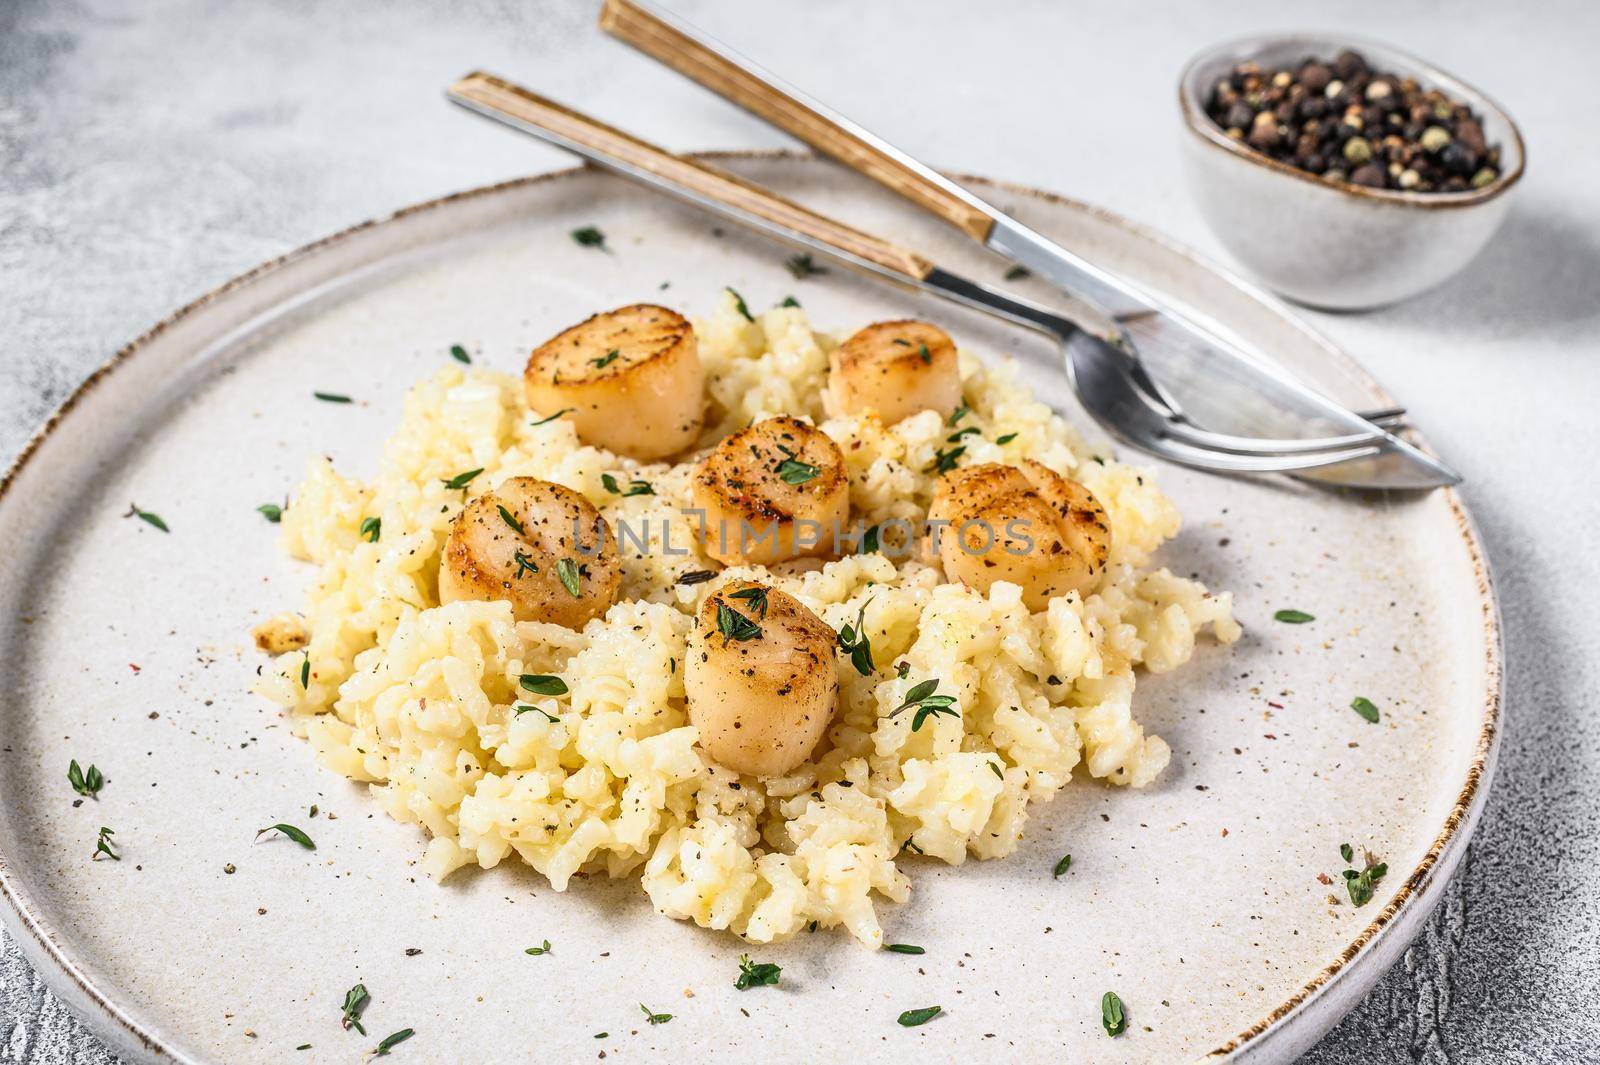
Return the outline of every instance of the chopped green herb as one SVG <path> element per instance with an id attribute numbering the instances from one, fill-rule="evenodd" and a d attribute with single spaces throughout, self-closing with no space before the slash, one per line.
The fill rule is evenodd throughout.
<path id="1" fill-rule="evenodd" d="M 309 653 L 307 652 L 303 660 L 300 672 L 300 680 L 303 690 L 308 689 L 311 670 L 309 659 Z"/>
<path id="2" fill-rule="evenodd" d="M 275 831 L 292 840 L 304 848 L 310 850 L 315 850 L 315 844 L 305 832 L 294 826 L 282 823 L 278 823 L 259 830 L 256 836 L 257 840 L 264 834 Z"/>
<path id="3" fill-rule="evenodd" d="M 790 485 L 804 484 L 817 477 L 821 471 L 819 467 L 798 460 L 796 452 L 782 445 L 777 446 L 786 457 L 775 467 L 775 471 L 781 480 Z"/>
<path id="4" fill-rule="evenodd" d="M 277 504 L 264 504 L 256 508 L 270 523 L 280 523 L 284 508 Z"/>
<path id="5" fill-rule="evenodd" d="M 920 855 L 925 853 L 921 847 L 914 842 L 914 839 L 908 838 L 902 845 L 901 850 L 910 850 L 916 854 Z"/>
<path id="6" fill-rule="evenodd" d="M 1126 1028 L 1126 1018 L 1123 1005 L 1119 997 L 1113 992 L 1108 991 L 1103 996 L 1101 1001 L 1102 1023 L 1107 1035 L 1114 1037 L 1121 1034 Z"/>
<path id="7" fill-rule="evenodd" d="M 873 553 L 880 550 L 881 532 L 881 525 L 873 525 L 866 530 L 862 538 L 862 553 Z"/>
<path id="8" fill-rule="evenodd" d="M 744 600 L 748 602 L 752 610 L 756 611 L 758 620 L 764 620 L 768 609 L 768 589 L 761 586 L 753 586 L 731 593 L 731 598 Z"/>
<path id="9" fill-rule="evenodd" d="M 970 408 L 964 402 L 954 410 L 946 423 L 951 427 L 955 426 L 966 416 L 972 412 Z"/>
<path id="10" fill-rule="evenodd" d="M 394 1046 L 412 1037 L 414 1030 L 410 1028 L 406 1028 L 393 1033 L 382 1040 L 374 1050 L 374 1056 L 386 1056 Z"/>
<path id="11" fill-rule="evenodd" d="M 718 602 L 717 607 L 717 621 L 718 631 L 724 636 L 724 645 L 733 640 L 743 641 L 759 638 L 762 634 L 761 628 L 754 622 L 736 610 L 724 603 Z"/>
<path id="12" fill-rule="evenodd" d="M 910 341 L 902 338 L 896 338 L 891 342 L 897 346 L 910 347 Z"/>
<path id="13" fill-rule="evenodd" d="M 313 396 L 319 400 L 326 402 L 340 404 L 348 404 L 354 402 L 350 396 L 343 394 L 314 391 Z"/>
<path id="14" fill-rule="evenodd" d="M 556 573 L 563 587 L 575 598 L 581 598 L 580 571 L 578 563 L 570 558 L 561 558 L 556 565 Z"/>
<path id="15" fill-rule="evenodd" d="M 366 517 L 361 523 L 359 529 L 359 536 L 369 542 L 377 542 L 381 534 L 381 518 L 375 517 Z"/>
<path id="16" fill-rule="evenodd" d="M 170 529 L 160 516 L 152 512 L 142 510 L 135 504 L 130 504 L 130 511 L 123 517 L 136 517 L 163 532 L 170 533 Z"/>
<path id="17" fill-rule="evenodd" d="M 675 582 L 680 585 L 690 586 L 706 582 L 712 579 L 716 575 L 715 571 L 707 570 L 696 570 L 686 572 L 679 576 Z"/>
<path id="18" fill-rule="evenodd" d="M 370 996 L 363 984 L 358 982 L 348 990 L 343 1001 L 340 1023 L 343 1029 L 348 1030 L 352 1027 L 362 1035 L 366 1035 L 366 1031 L 360 1020 L 360 1014 L 370 1001 Z"/>
<path id="19" fill-rule="evenodd" d="M 455 344 L 450 346 L 450 355 L 457 361 L 463 364 L 470 364 L 472 360 L 465 348 L 459 344 Z"/>
<path id="20" fill-rule="evenodd" d="M 564 414 L 573 412 L 575 408 L 565 408 L 553 414 L 539 420 L 530 423 L 530 427 L 537 427 L 553 421 L 563 416 Z"/>
<path id="21" fill-rule="evenodd" d="M 875 668 L 870 641 L 864 625 L 865 610 L 871 601 L 870 596 L 860 607 L 857 619 L 853 626 L 847 622 L 838 632 L 838 644 L 841 651 L 850 654 L 852 665 L 862 677 L 871 676 Z"/>
<path id="22" fill-rule="evenodd" d="M 1341 856 L 1346 863 L 1353 862 L 1353 847 L 1348 843 L 1342 843 L 1339 848 Z"/>
<path id="23" fill-rule="evenodd" d="M 120 861 L 120 855 L 114 850 L 115 846 L 109 838 L 114 835 L 114 831 L 107 827 L 100 827 L 98 835 L 96 849 L 90 860 L 98 860 L 102 854 L 113 860 Z"/>
<path id="24" fill-rule="evenodd" d="M 76 759 L 70 761 L 68 775 L 69 784 L 78 795 L 96 798 L 104 783 L 102 774 L 97 767 L 91 764 L 87 772 L 82 771 Z"/>
<path id="25" fill-rule="evenodd" d="M 926 953 L 924 948 L 916 945 L 900 943 L 885 944 L 884 950 L 894 953 L 910 955 L 922 955 Z"/>
<path id="26" fill-rule="evenodd" d="M 828 270 L 815 264 L 812 255 L 808 253 L 797 255 L 787 260 L 786 265 L 790 273 L 797 279 L 803 279 L 811 276 L 828 274 Z"/>
<path id="27" fill-rule="evenodd" d="M 931 354 L 926 344 L 919 344 L 918 355 L 921 361 L 925 364 L 931 364 L 932 359 Z"/>
<path id="28" fill-rule="evenodd" d="M 306 1044 L 302 1044 L 295 1047 L 296 1051 L 301 1051 L 312 1048 L 312 1044 L 308 1043 Z"/>
<path id="29" fill-rule="evenodd" d="M 957 460 L 966 450 L 965 445 L 947 449 L 941 449 L 937 450 L 934 462 L 927 467 L 925 472 L 947 473 L 956 468 Z"/>
<path id="30" fill-rule="evenodd" d="M 1364 719 L 1370 723 L 1377 724 L 1380 720 L 1380 710 L 1371 700 L 1364 697 L 1356 697 L 1351 704 L 1351 708 Z"/>
<path id="31" fill-rule="evenodd" d="M 640 1007 L 646 1016 L 648 1023 L 654 1025 L 665 1023 L 673 1019 L 673 1015 L 662 1013 L 656 1013 L 652 1011 L 641 1002 Z"/>
<path id="32" fill-rule="evenodd" d="M 1377 883 L 1387 874 L 1387 863 L 1374 862 L 1369 852 L 1366 861 L 1366 867 L 1359 872 L 1353 868 L 1346 869 L 1343 874 L 1352 905 L 1361 906 L 1372 900 Z M 1353 849 L 1347 844 L 1342 844 L 1340 850 L 1341 856 L 1349 863 L 1353 857 Z"/>
<path id="33" fill-rule="evenodd" d="M 740 971 L 734 986 L 739 990 L 747 990 L 753 987 L 774 986 L 779 983 L 781 967 L 773 963 L 754 963 L 746 953 L 740 957 Z"/>
<path id="34" fill-rule="evenodd" d="M 535 956 L 545 955 L 551 953 L 551 945 L 549 940 L 545 939 L 540 946 L 527 948 L 523 952 L 528 955 Z"/>
<path id="35" fill-rule="evenodd" d="M 609 473 L 603 473 L 601 482 L 608 492 L 625 498 L 635 496 L 655 494 L 653 487 L 650 483 L 642 480 L 631 480 L 626 488 L 621 487 L 615 477 Z"/>
<path id="36" fill-rule="evenodd" d="M 999 762 L 992 761 L 988 763 L 991 770 L 999 779 L 1004 780 L 1004 773 Z"/>
<path id="37" fill-rule="evenodd" d="M 959 443 L 962 438 L 969 435 L 981 434 L 981 429 L 976 426 L 968 426 L 968 427 L 958 430 L 947 437 L 947 442 L 954 443 Z"/>
<path id="38" fill-rule="evenodd" d="M 917 1009 L 904 1011 L 898 1018 L 898 1023 L 905 1027 L 915 1027 L 927 1023 L 942 1012 L 941 1007 L 936 1005 Z"/>
<path id="39" fill-rule="evenodd" d="M 517 704 L 512 707 L 514 714 L 518 717 L 525 713 L 532 712 L 536 712 L 542 715 L 552 724 L 559 723 L 560 719 L 556 716 L 551 714 L 539 707 L 527 704 Z"/>
<path id="40" fill-rule="evenodd" d="M 603 356 L 595 359 L 588 360 L 597 368 L 603 368 L 607 366 L 618 359 L 620 355 L 620 349 L 612 349 Z"/>
<path id="41" fill-rule="evenodd" d="M 609 1033 L 603 1031 L 594 1034 L 593 1038 L 598 1039 L 604 1039 L 608 1037 Z"/>
<path id="42" fill-rule="evenodd" d="M 801 305 L 792 295 L 785 298 L 780 305 L 781 307 L 790 308 L 800 308 Z"/>
<path id="43" fill-rule="evenodd" d="M 587 226 L 571 231 L 570 236 L 579 245 L 585 247 L 596 247 L 606 251 L 605 237 L 601 230 L 593 226 Z"/>
<path id="44" fill-rule="evenodd" d="M 456 475 L 448 479 L 440 479 L 447 489 L 454 490 L 465 490 L 474 479 L 483 472 L 483 468 L 476 468 Z"/>
<path id="45" fill-rule="evenodd" d="M 1023 279 L 1030 277 L 1031 273 L 1026 267 L 1019 265 L 1015 265 L 1006 271 L 1003 279 L 1011 281 Z"/>
<path id="46" fill-rule="evenodd" d="M 497 510 L 504 523 L 519 535 L 526 535 L 523 524 L 511 514 L 507 508 L 502 504 L 497 504 Z"/>
<path id="47" fill-rule="evenodd" d="M 1293 609 L 1278 610 L 1274 615 L 1274 619 L 1280 622 L 1292 624 L 1302 624 L 1315 620 L 1314 615 Z"/>
<path id="48" fill-rule="evenodd" d="M 514 562 L 517 568 L 514 579 L 520 579 L 527 573 L 539 573 L 538 566 L 531 557 L 518 548 L 514 553 Z"/>
<path id="49" fill-rule="evenodd" d="M 569 693 L 569 687 L 559 676 L 522 674 L 519 679 L 520 686 L 531 693 L 543 696 L 560 696 Z"/>
<path id="50" fill-rule="evenodd" d="M 1014 432 L 1002 435 L 996 438 L 996 444 L 1002 446 L 1006 445 L 1015 439 L 1018 434 Z"/>
<path id="51" fill-rule="evenodd" d="M 908 675 L 910 670 L 910 666 L 909 662 L 901 661 L 896 666 L 897 675 L 899 679 L 905 679 Z"/>
<path id="52" fill-rule="evenodd" d="M 918 731 L 928 716 L 941 715 L 959 718 L 959 711 L 953 708 L 956 696 L 934 694 L 940 682 L 938 677 L 917 683 L 908 691 L 904 702 L 888 715 L 891 719 L 907 709 L 914 709 L 912 731 Z"/>
<path id="53" fill-rule="evenodd" d="M 743 297 L 735 290 L 730 287 L 725 289 L 734 299 L 736 309 L 740 315 L 748 321 L 754 321 L 753 317 L 750 313 Z"/>
<path id="54" fill-rule="evenodd" d="M 1063 875 L 1069 870 L 1072 860 L 1070 853 L 1064 855 L 1055 865 L 1053 869 L 1053 878 L 1058 878 Z"/>

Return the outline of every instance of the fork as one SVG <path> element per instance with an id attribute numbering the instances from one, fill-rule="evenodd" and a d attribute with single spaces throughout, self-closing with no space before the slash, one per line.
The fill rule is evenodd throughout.
<path id="1" fill-rule="evenodd" d="M 1310 439 L 1243 437 L 1209 431 L 1189 423 L 1142 374 L 1138 363 L 1117 346 L 1128 342 L 1120 331 L 1108 339 L 1043 306 L 982 285 L 940 267 L 924 257 L 796 204 L 758 185 L 699 160 L 679 156 L 491 74 L 474 71 L 448 88 L 447 97 L 465 108 L 564 148 L 598 165 L 806 251 L 827 256 L 868 275 L 952 301 L 1031 330 L 1054 340 L 1065 355 L 1069 374 L 1085 409 L 1120 440 L 1179 464 L 1218 473 L 1287 473 L 1371 459 L 1381 453 L 1382 432 Z"/>
<path id="2" fill-rule="evenodd" d="M 1322 444 L 1371 440 L 1382 445 L 1381 460 L 1327 470 L 1312 478 L 1333 485 L 1368 488 L 1428 488 L 1459 483 L 1459 475 L 1394 432 L 1393 424 L 1365 419 L 1312 388 L 1200 310 L 1083 258 L 970 190 L 769 73 L 648 0 L 603 0 L 599 25 L 606 32 L 898 194 L 992 252 L 1025 268 L 1111 324 L 1142 391 L 1171 421 L 1259 437 L 1314 438 Z"/>

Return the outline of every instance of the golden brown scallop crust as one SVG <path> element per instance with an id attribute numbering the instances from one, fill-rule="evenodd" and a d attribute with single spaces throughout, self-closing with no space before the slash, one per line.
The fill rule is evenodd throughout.
<path id="1" fill-rule="evenodd" d="M 785 415 L 760 422 L 724 438 L 701 463 L 693 478 L 693 504 L 705 514 L 704 538 L 707 552 L 726 564 L 770 564 L 790 558 L 822 554 L 831 550 L 836 529 L 843 530 L 848 516 L 848 479 L 841 450 L 829 436 L 809 423 Z M 810 545 L 800 542 L 811 531 L 820 531 L 820 541 Z M 819 530 L 801 530 L 800 521 L 817 522 Z M 741 526 L 749 526 L 753 534 L 741 542 Z"/>
<path id="2" fill-rule="evenodd" d="M 455 519 L 441 559 L 439 586 L 441 603 L 463 600 L 509 600 L 517 620 L 546 622 L 576 629 L 605 612 L 616 600 L 623 570 L 609 526 L 589 501 L 579 493 L 560 484 L 519 476 L 470 501 Z M 566 583 L 574 578 L 577 595 Z"/>
<path id="3" fill-rule="evenodd" d="M 595 315 L 552 338 L 531 352 L 524 371 L 524 392 L 531 409 L 547 416 L 566 410 L 582 441 L 649 462 L 676 453 L 692 445 L 703 424 L 704 378 L 693 328 L 684 317 L 665 307 L 637 303 Z"/>
<path id="4" fill-rule="evenodd" d="M 845 413 L 876 411 L 885 425 L 929 408 L 948 416 L 961 402 L 961 386 L 957 348 L 948 334 L 932 324 L 917 320 L 897 320 L 875 323 L 857 332 L 831 353 L 829 387 L 838 408 Z"/>
<path id="5" fill-rule="evenodd" d="M 699 731 L 701 745 L 713 759 L 733 771 L 756 776 L 775 776 L 790 772 L 810 757 L 834 716 L 838 687 L 834 630 L 793 596 L 752 581 L 734 581 L 706 598 L 699 609 L 689 645 L 685 676 L 689 718 Z M 729 610 L 761 631 L 747 639 L 730 637 L 718 620 Z"/>
<path id="6" fill-rule="evenodd" d="M 1105 509 L 1088 489 L 1030 459 L 1017 466 L 989 463 L 960 468 L 941 477 L 928 517 L 935 526 L 927 552 L 941 563 L 948 579 L 961 581 L 986 594 L 992 584 L 1003 579 L 1022 587 L 1024 601 L 1031 611 L 1045 609 L 1050 599 L 1074 590 L 1085 596 L 1097 588 L 1105 573 L 1112 540 Z"/>

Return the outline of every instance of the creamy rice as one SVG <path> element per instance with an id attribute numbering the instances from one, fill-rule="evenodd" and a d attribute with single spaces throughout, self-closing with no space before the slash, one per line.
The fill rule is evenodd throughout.
<path id="1" fill-rule="evenodd" d="M 494 866 L 514 853 L 564 891 L 574 873 L 637 874 L 659 912 L 762 942 L 788 937 L 814 921 L 875 945 L 882 939 L 874 897 L 904 902 L 911 887 L 900 860 L 918 854 L 950 863 L 1009 855 L 1019 844 L 1030 802 L 1048 800 L 1078 769 L 1112 784 L 1142 787 L 1162 772 L 1170 751 L 1133 718 L 1136 666 L 1158 673 L 1185 664 L 1203 627 L 1225 644 L 1239 637 L 1230 598 L 1150 564 L 1152 552 L 1179 529 L 1179 516 L 1148 471 L 1099 455 L 1017 382 L 1010 363 L 984 364 L 963 352 L 966 448 L 961 464 L 1034 459 L 1090 487 L 1109 513 L 1114 543 L 1106 582 L 1085 601 L 1073 593 L 1030 615 L 1016 586 L 1000 583 L 981 596 L 917 560 L 858 553 L 818 567 L 733 568 L 692 587 L 673 583 L 685 571 L 719 568 L 695 549 L 688 462 L 647 465 L 580 443 L 565 420 L 536 424 L 514 376 L 451 366 L 414 386 L 373 481 L 352 481 L 318 458 L 283 517 L 284 548 L 318 566 L 304 613 L 309 645 L 276 657 L 257 690 L 284 709 L 327 767 L 363 783 L 397 820 L 420 823 L 430 836 L 423 867 L 437 879 L 464 865 Z M 696 606 L 727 579 L 754 576 L 794 595 L 836 629 L 865 612 L 877 673 L 864 678 L 841 656 L 839 712 L 813 760 L 785 778 L 743 779 L 705 758 L 685 711 L 682 664 Z M 750 421 L 787 412 L 813 420 L 839 444 L 848 464 L 852 515 L 868 524 L 923 520 L 937 480 L 928 470 L 951 430 L 934 411 L 892 425 L 831 410 L 824 385 L 833 339 L 813 331 L 800 308 L 776 308 L 748 322 L 725 292 L 715 313 L 695 325 L 711 403 L 701 449 Z M 624 547 L 623 599 L 580 631 L 514 619 L 508 602 L 437 603 L 438 560 L 452 520 L 468 499 L 515 475 L 545 478 L 581 491 L 611 522 L 655 533 L 651 551 Z M 910 715 L 888 716 L 917 680 L 932 677 L 958 699 L 959 717 L 933 716 L 914 732 Z M 569 693 L 528 699 L 517 683 L 522 673 L 560 674 Z M 650 481 L 656 494 L 620 498 L 602 485 L 602 474 Z M 365 518 L 381 518 L 381 539 L 367 543 L 360 528 Z M 442 481 L 480 467 L 465 493 Z"/>

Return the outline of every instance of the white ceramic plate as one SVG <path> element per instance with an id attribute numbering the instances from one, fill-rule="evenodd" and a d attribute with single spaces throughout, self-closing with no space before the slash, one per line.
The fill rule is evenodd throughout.
<path id="1" fill-rule="evenodd" d="M 1247 637 L 1230 650 L 1207 642 L 1187 669 L 1140 681 L 1138 713 L 1175 751 L 1166 775 L 1143 792 L 1076 782 L 1033 816 L 1019 854 L 957 868 L 913 862 L 913 903 L 885 908 L 886 939 L 925 945 L 923 957 L 868 952 L 841 935 L 816 935 L 754 952 L 784 967 L 780 989 L 733 990 L 741 942 L 656 916 L 636 882 L 578 881 L 563 895 L 515 863 L 435 885 L 416 873 L 419 833 L 378 814 L 361 789 L 322 770 L 273 710 L 246 692 L 258 661 L 248 631 L 264 615 L 298 606 L 308 569 L 285 559 L 255 506 L 284 498 L 314 452 L 368 475 L 407 389 L 463 342 L 488 364 L 516 370 L 530 346 L 597 309 L 648 298 L 703 312 L 724 284 L 761 306 L 794 292 L 822 327 L 848 331 L 871 319 L 924 313 L 981 353 L 1018 352 L 1040 394 L 1086 425 L 1046 349 L 1017 332 L 844 275 L 794 281 L 781 250 L 591 171 L 576 171 L 463 194 L 345 232 L 252 271 L 168 319 L 122 352 L 68 401 L 0 484 L 0 691 L 0 877 L 6 922 L 52 985 L 129 1058 L 156 1061 L 352 1061 L 391 1030 L 415 1028 L 394 1061 L 570 1060 L 609 1056 L 797 1062 L 998 1056 L 1063 1060 L 1287 1059 L 1306 1047 L 1356 1001 L 1410 939 L 1464 849 L 1494 762 L 1500 665 L 1495 605 L 1477 539 L 1454 493 L 1379 501 L 1160 470 L 1187 523 L 1164 560 L 1235 594 Z M 1117 269 L 1202 307 L 1354 405 L 1389 401 L 1357 367 L 1258 294 L 1118 218 L 1040 193 L 979 182 L 1031 225 Z M 755 180 L 988 280 L 1005 270 L 860 180 L 805 157 L 761 156 L 726 161 Z M 1368 906 L 1332 905 L 1345 840 L 1386 860 L 1391 871 Z M 371 991 L 367 1039 L 338 1027 L 341 996 L 359 978 Z M 108 781 L 98 800 L 74 805 L 65 772 L 70 758 L 100 766 Z M 280 820 L 305 825 L 319 846 L 251 842 L 257 828 Z M 1099 997 L 1110 989 L 1125 1000 L 1130 1029 L 1114 1042 L 1101 1031 Z M 613 254 L 577 247 L 568 231 L 592 223 L 606 231 Z M 99 826 L 113 827 L 124 860 L 90 862 Z M 897 1026 L 901 1010 L 937 1003 L 947 1012 L 919 1029 Z M 131 502 L 164 516 L 170 535 L 124 515 Z M 1348 709 L 1359 694 L 1383 708 L 1376 727 Z M 1309 626 L 1273 622 L 1281 607 L 1315 613 Z M 315 402 L 314 388 L 355 395 L 350 407 Z M 676 1016 L 649 1027 L 638 1004 Z M 1050 876 L 1062 853 L 1074 855 L 1069 875 Z M 550 956 L 522 952 L 548 937 Z"/>

